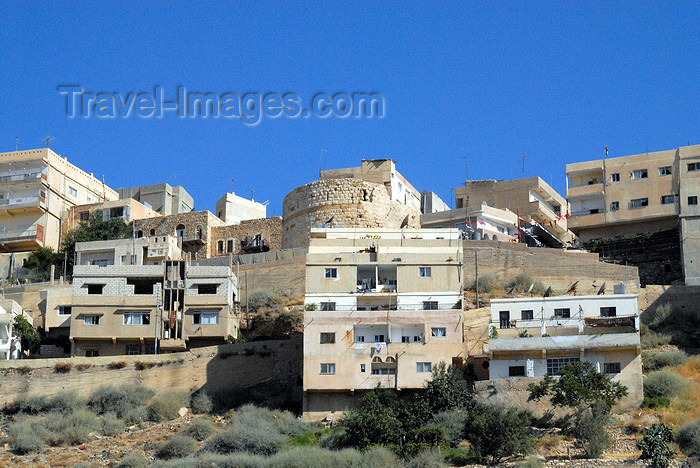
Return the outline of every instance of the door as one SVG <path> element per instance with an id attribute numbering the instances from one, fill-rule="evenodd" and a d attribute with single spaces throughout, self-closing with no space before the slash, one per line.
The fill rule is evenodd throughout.
<path id="1" fill-rule="evenodd" d="M 500 310 L 499 315 L 500 328 L 510 328 L 510 312 L 508 311 L 501 311 Z"/>

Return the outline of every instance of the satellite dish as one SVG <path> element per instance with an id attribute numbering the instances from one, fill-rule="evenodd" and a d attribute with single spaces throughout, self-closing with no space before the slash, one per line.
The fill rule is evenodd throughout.
<path id="1" fill-rule="evenodd" d="M 534 283 L 533 282 L 527 291 L 527 293 L 531 293 L 534 287 Z"/>
<path id="2" fill-rule="evenodd" d="M 327 225 L 333 222 L 334 218 L 334 216 L 333 216 L 324 223 Z"/>
<path id="3" fill-rule="evenodd" d="M 400 226 L 400 228 L 403 228 L 407 226 L 409 221 L 409 215 L 406 215 L 406 216 L 402 222 Z"/>
<path id="4" fill-rule="evenodd" d="M 571 292 L 575 292 L 577 288 L 579 281 L 576 281 L 568 288 L 565 294 L 567 294 Z"/>
<path id="5" fill-rule="evenodd" d="M 605 293 L 606 282 L 604 282 L 600 288 L 597 293 L 597 295 L 601 295 Z"/>
<path id="6" fill-rule="evenodd" d="M 549 297 L 552 293 L 552 288 L 550 285 L 545 292 L 543 296 L 544 298 Z"/>
<path id="7" fill-rule="evenodd" d="M 511 295 L 511 297 L 514 297 L 514 291 L 516 287 L 517 284 L 514 284 L 506 293 Z"/>

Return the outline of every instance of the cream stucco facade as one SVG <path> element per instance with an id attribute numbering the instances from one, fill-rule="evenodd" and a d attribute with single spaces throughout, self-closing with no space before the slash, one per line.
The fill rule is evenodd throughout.
<path id="1" fill-rule="evenodd" d="M 62 240 L 62 214 L 73 206 L 119 199 L 117 192 L 105 185 L 102 181 L 78 168 L 47 147 L 33 150 L 0 153 L 0 252 L 18 252 L 27 251 L 46 246 L 57 250 Z"/>
<path id="2" fill-rule="evenodd" d="M 421 388 L 431 377 L 432 368 L 440 362 L 461 364 L 464 360 L 461 264 L 461 243 L 459 230 L 453 229 L 338 229 L 312 229 L 307 261 L 304 330 L 304 413 L 307 418 L 318 419 L 335 412 L 341 412 L 355 403 L 354 394 L 378 386 L 406 390 Z"/>

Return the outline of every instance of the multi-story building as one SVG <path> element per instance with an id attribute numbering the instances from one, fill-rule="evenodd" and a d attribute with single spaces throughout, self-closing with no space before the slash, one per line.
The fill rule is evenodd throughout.
<path id="1" fill-rule="evenodd" d="M 117 189 L 119 197 L 123 199 L 131 198 L 141 203 L 163 215 L 169 215 L 181 213 L 186 213 L 194 210 L 194 202 L 192 196 L 181 186 L 173 187 L 166 183 L 152 185 Z"/>
<path id="2" fill-rule="evenodd" d="M 648 268 L 653 271 L 672 269 L 673 265 L 662 265 L 664 259 L 674 258 L 678 264 L 682 261 L 683 273 L 678 267 L 679 275 L 684 275 L 687 285 L 700 285 L 700 238 L 694 235 L 700 228 L 700 206 L 697 201 L 700 196 L 700 144 L 671 150 L 568 164 L 566 170 L 568 181 L 567 197 L 571 206 L 570 228 L 585 243 L 594 240 L 619 238 L 623 241 L 611 246 L 611 252 L 601 251 L 604 256 L 618 254 L 626 261 L 635 262 L 636 250 L 643 249 L 643 257 L 655 261 Z M 634 246 L 625 245 L 624 238 L 640 234 L 654 234 L 644 246 L 644 239 L 637 239 Z M 649 253 L 659 252 L 664 258 L 650 258 Z M 640 264 L 640 274 L 644 283 L 644 267 Z M 678 278 L 670 277 L 667 282 Z"/>
<path id="3" fill-rule="evenodd" d="M 558 246 L 565 245 L 572 240 L 572 236 L 567 227 L 568 207 L 567 201 L 542 179 L 537 177 L 509 180 L 468 180 L 463 187 L 454 188 L 456 208 L 477 207 L 484 204 L 500 209 L 506 209 L 515 214 L 532 228 L 540 243 L 549 246 Z"/>
<path id="4" fill-rule="evenodd" d="M 120 195 L 91 174 L 84 172 L 47 147 L 40 149 L 0 153 L 0 252 L 16 252 L 29 251 L 44 246 L 58 249 L 61 242 L 62 222 L 62 213 L 77 205 L 101 202 L 118 199 Z"/>
<path id="5" fill-rule="evenodd" d="M 225 342 L 229 336 L 237 337 L 240 322 L 237 304 L 237 280 L 229 266 L 192 266 L 182 259 L 174 238 L 144 239 L 77 244 L 78 260 L 73 273 L 73 291 L 71 303 L 70 334 L 73 355 L 97 356 L 102 355 L 135 354 L 175 351 Z M 134 254 L 130 254 L 129 243 L 139 242 Z"/>
<path id="6" fill-rule="evenodd" d="M 233 193 L 227 193 L 220 199 L 216 202 L 216 213 L 218 218 L 228 225 L 235 224 L 239 224 L 245 220 L 257 219 L 266 217 L 267 202 L 263 203 L 255 202 L 251 197 L 251 200 L 241 197 Z"/>
<path id="7" fill-rule="evenodd" d="M 491 324 L 489 346 L 490 357 L 489 376 L 490 380 L 519 378 L 540 378 L 546 375 L 556 376 L 562 367 L 570 363 L 581 361 L 591 362 L 599 372 L 609 374 L 611 378 L 627 386 L 629 395 L 620 403 L 624 406 L 638 407 L 642 399 L 642 374 L 640 352 L 639 316 L 636 295 L 620 294 L 614 295 L 579 296 L 561 296 L 542 298 L 491 299 Z"/>
<path id="8" fill-rule="evenodd" d="M 87 221 L 91 215 L 98 212 L 104 222 L 112 219 L 120 219 L 127 224 L 136 219 L 146 219 L 160 216 L 160 214 L 154 210 L 133 199 L 120 199 L 118 200 L 112 200 L 101 203 L 74 206 L 64 212 L 63 227 L 64 235 L 71 230 L 76 228 L 81 221 Z"/>
<path id="9" fill-rule="evenodd" d="M 307 418 L 316 419 L 354 406 L 357 393 L 378 386 L 406 390 L 421 388 L 430 377 L 433 367 L 440 362 L 462 364 L 464 360 L 461 264 L 462 241 L 457 229 L 316 229 L 312 229 L 307 257 L 304 326 L 304 413 Z"/>
<path id="10" fill-rule="evenodd" d="M 486 204 L 472 207 L 460 208 L 452 210 L 429 213 L 421 215 L 421 227 L 426 228 L 456 228 L 463 232 L 463 237 L 472 240 L 491 240 L 503 242 L 515 242 L 519 240 L 518 219 L 516 214 L 510 211 L 491 207 Z"/>
<path id="11" fill-rule="evenodd" d="M 360 167 L 322 171 L 318 180 L 296 188 L 286 195 L 283 205 L 283 218 L 282 249 L 304 247 L 308 245 L 310 230 L 316 227 L 399 228 L 403 227 L 420 228 L 421 194 L 396 170 L 394 161 L 386 159 L 363 160 Z"/>
<path id="12" fill-rule="evenodd" d="M 19 304 L 13 300 L 0 298 L 0 359 L 18 359 L 22 350 L 20 338 L 15 334 L 13 329 L 15 317 L 22 316 L 31 324 L 33 324 L 32 317 L 24 312 Z"/>

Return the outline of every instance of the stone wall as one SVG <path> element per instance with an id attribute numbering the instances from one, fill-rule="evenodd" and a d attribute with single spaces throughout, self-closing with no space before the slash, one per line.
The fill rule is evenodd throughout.
<path id="1" fill-rule="evenodd" d="M 294 297 L 305 294 L 306 256 L 302 255 L 290 259 L 273 262 L 248 265 L 242 265 L 238 267 L 239 275 L 238 282 L 240 290 L 239 300 L 244 304 L 246 297 L 246 285 L 251 295 L 256 291 L 270 291 Z"/>
<path id="2" fill-rule="evenodd" d="M 246 239 L 247 236 L 252 237 L 261 232 L 266 246 L 271 250 L 277 250 L 281 249 L 282 227 L 282 217 L 268 217 L 242 221 L 237 225 L 212 226 L 211 231 L 211 236 L 209 240 L 209 257 L 225 255 L 232 253 L 236 255 L 246 253 L 241 250 L 241 241 Z M 233 251 L 229 252 L 228 245 L 228 240 L 233 240 Z M 223 251 L 219 252 L 219 241 L 222 241 Z"/>
<path id="3" fill-rule="evenodd" d="M 475 276 L 475 258 L 478 258 L 479 275 L 494 275 L 504 284 L 512 280 L 521 272 L 528 272 L 534 280 L 542 282 L 545 286 L 552 286 L 556 293 L 563 293 L 565 289 L 575 281 L 579 281 L 577 295 L 596 294 L 598 287 L 607 282 L 606 293 L 612 293 L 614 284 L 625 283 L 629 294 L 635 292 L 639 287 L 639 278 L 636 267 L 619 265 L 602 262 L 597 254 L 580 251 L 528 247 L 523 244 L 504 243 L 489 241 L 464 241 L 464 285 L 469 288 L 473 285 Z M 597 287 L 593 287 L 594 281 Z"/>
<path id="4" fill-rule="evenodd" d="M 292 190 L 284 199 L 282 245 L 282 249 L 308 246 L 310 228 L 326 223 L 330 220 L 329 226 L 342 227 L 385 228 L 399 228 L 407 218 L 407 227 L 420 228 L 420 212 L 390 198 L 385 186 L 356 179 L 342 178 L 315 181 Z"/>
<path id="5" fill-rule="evenodd" d="M 249 390 L 260 399 L 297 406 L 301 405 L 301 390 L 302 342 L 299 336 L 286 341 L 265 341 L 215 346 L 196 349 L 188 352 L 169 354 L 87 358 L 44 359 L 13 361 L 0 361 L 0 406 L 10 403 L 22 394 L 52 395 L 65 390 L 74 391 L 84 396 L 103 385 L 141 384 L 158 390 L 169 389 L 179 389 L 189 391 L 195 388 L 203 388 L 210 394 L 222 391 Z M 58 363 L 70 363 L 73 367 L 66 373 L 57 372 L 54 366 Z"/>

